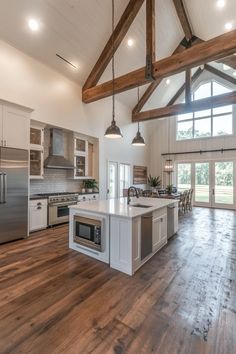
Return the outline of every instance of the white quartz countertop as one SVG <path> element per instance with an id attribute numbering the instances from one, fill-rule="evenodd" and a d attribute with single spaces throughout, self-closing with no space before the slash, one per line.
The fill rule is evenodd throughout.
<path id="1" fill-rule="evenodd" d="M 129 218 L 133 218 L 153 211 L 165 207 L 174 203 L 178 203 L 178 201 L 173 199 L 153 198 L 146 198 L 142 197 L 140 198 L 132 197 L 129 206 L 127 203 L 127 198 L 123 198 L 106 200 L 101 200 L 82 202 L 76 205 L 68 207 L 74 211 L 85 211 L 93 213 L 118 216 Z M 149 208 L 134 207 L 133 204 L 140 204 L 150 206 Z"/>

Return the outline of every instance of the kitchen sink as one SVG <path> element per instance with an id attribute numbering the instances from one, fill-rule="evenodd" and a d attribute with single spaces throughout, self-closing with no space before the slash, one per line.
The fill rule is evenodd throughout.
<path id="1" fill-rule="evenodd" d="M 150 208 L 151 206 L 150 205 L 146 205 L 137 203 L 138 204 L 133 204 L 129 205 L 132 207 L 145 208 Z"/>

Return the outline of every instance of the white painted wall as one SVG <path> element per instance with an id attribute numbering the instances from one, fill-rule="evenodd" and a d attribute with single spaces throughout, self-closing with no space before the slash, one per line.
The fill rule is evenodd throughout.
<path id="1" fill-rule="evenodd" d="M 147 154 L 148 148 L 140 148 L 131 146 L 131 142 L 136 133 L 137 126 L 131 123 L 131 111 L 116 99 L 116 105 L 117 121 L 125 137 L 121 140 L 111 141 L 103 137 L 105 129 L 109 124 L 111 120 L 111 98 L 103 100 L 87 105 L 83 104 L 81 98 L 81 87 L 70 81 L 63 76 L 4 42 L 0 40 L 0 98 L 35 109 L 32 115 L 32 119 L 89 135 L 100 138 L 100 188 L 102 196 L 105 197 L 106 187 L 106 161 L 108 160 L 124 162 L 132 164 L 147 165 Z"/>
<path id="2" fill-rule="evenodd" d="M 233 135 L 227 136 L 208 138 L 183 140 L 181 141 L 176 141 L 176 117 L 172 117 L 155 121 L 153 121 L 150 129 L 149 146 L 151 153 L 149 157 L 150 174 L 154 175 L 160 175 L 164 183 L 165 179 L 165 174 L 163 173 L 164 165 L 164 160 L 169 157 L 162 158 L 161 153 L 207 150 L 226 148 L 236 148 L 236 105 L 233 106 Z M 236 159 L 236 151 L 231 152 L 219 153 L 196 154 L 169 156 L 174 162 L 179 161 L 197 161 L 229 158 Z M 219 82 L 235 90 L 235 86 L 207 72 L 204 73 L 195 84 L 196 87 L 201 81 L 206 81 L 214 77 Z M 223 119 L 221 124 L 224 124 Z M 182 97 L 178 100 L 181 101 Z"/>

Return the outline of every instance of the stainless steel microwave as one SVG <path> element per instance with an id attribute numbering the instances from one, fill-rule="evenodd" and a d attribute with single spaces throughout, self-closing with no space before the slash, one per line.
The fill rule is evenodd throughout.
<path id="1" fill-rule="evenodd" d="M 74 219 L 74 242 L 83 246 L 94 249 L 101 252 L 103 243 L 102 237 L 104 233 L 104 220 L 102 219 L 82 217 L 83 216 L 75 216 Z"/>

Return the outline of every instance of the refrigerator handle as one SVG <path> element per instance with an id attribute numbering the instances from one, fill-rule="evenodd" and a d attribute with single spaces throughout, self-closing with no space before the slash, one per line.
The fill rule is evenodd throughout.
<path id="1" fill-rule="evenodd" d="M 4 203 L 3 202 L 3 173 L 0 173 L 0 204 Z"/>
<path id="2" fill-rule="evenodd" d="M 7 174 L 5 173 L 3 173 L 3 187 L 4 185 L 3 192 L 3 203 L 7 203 Z"/>

